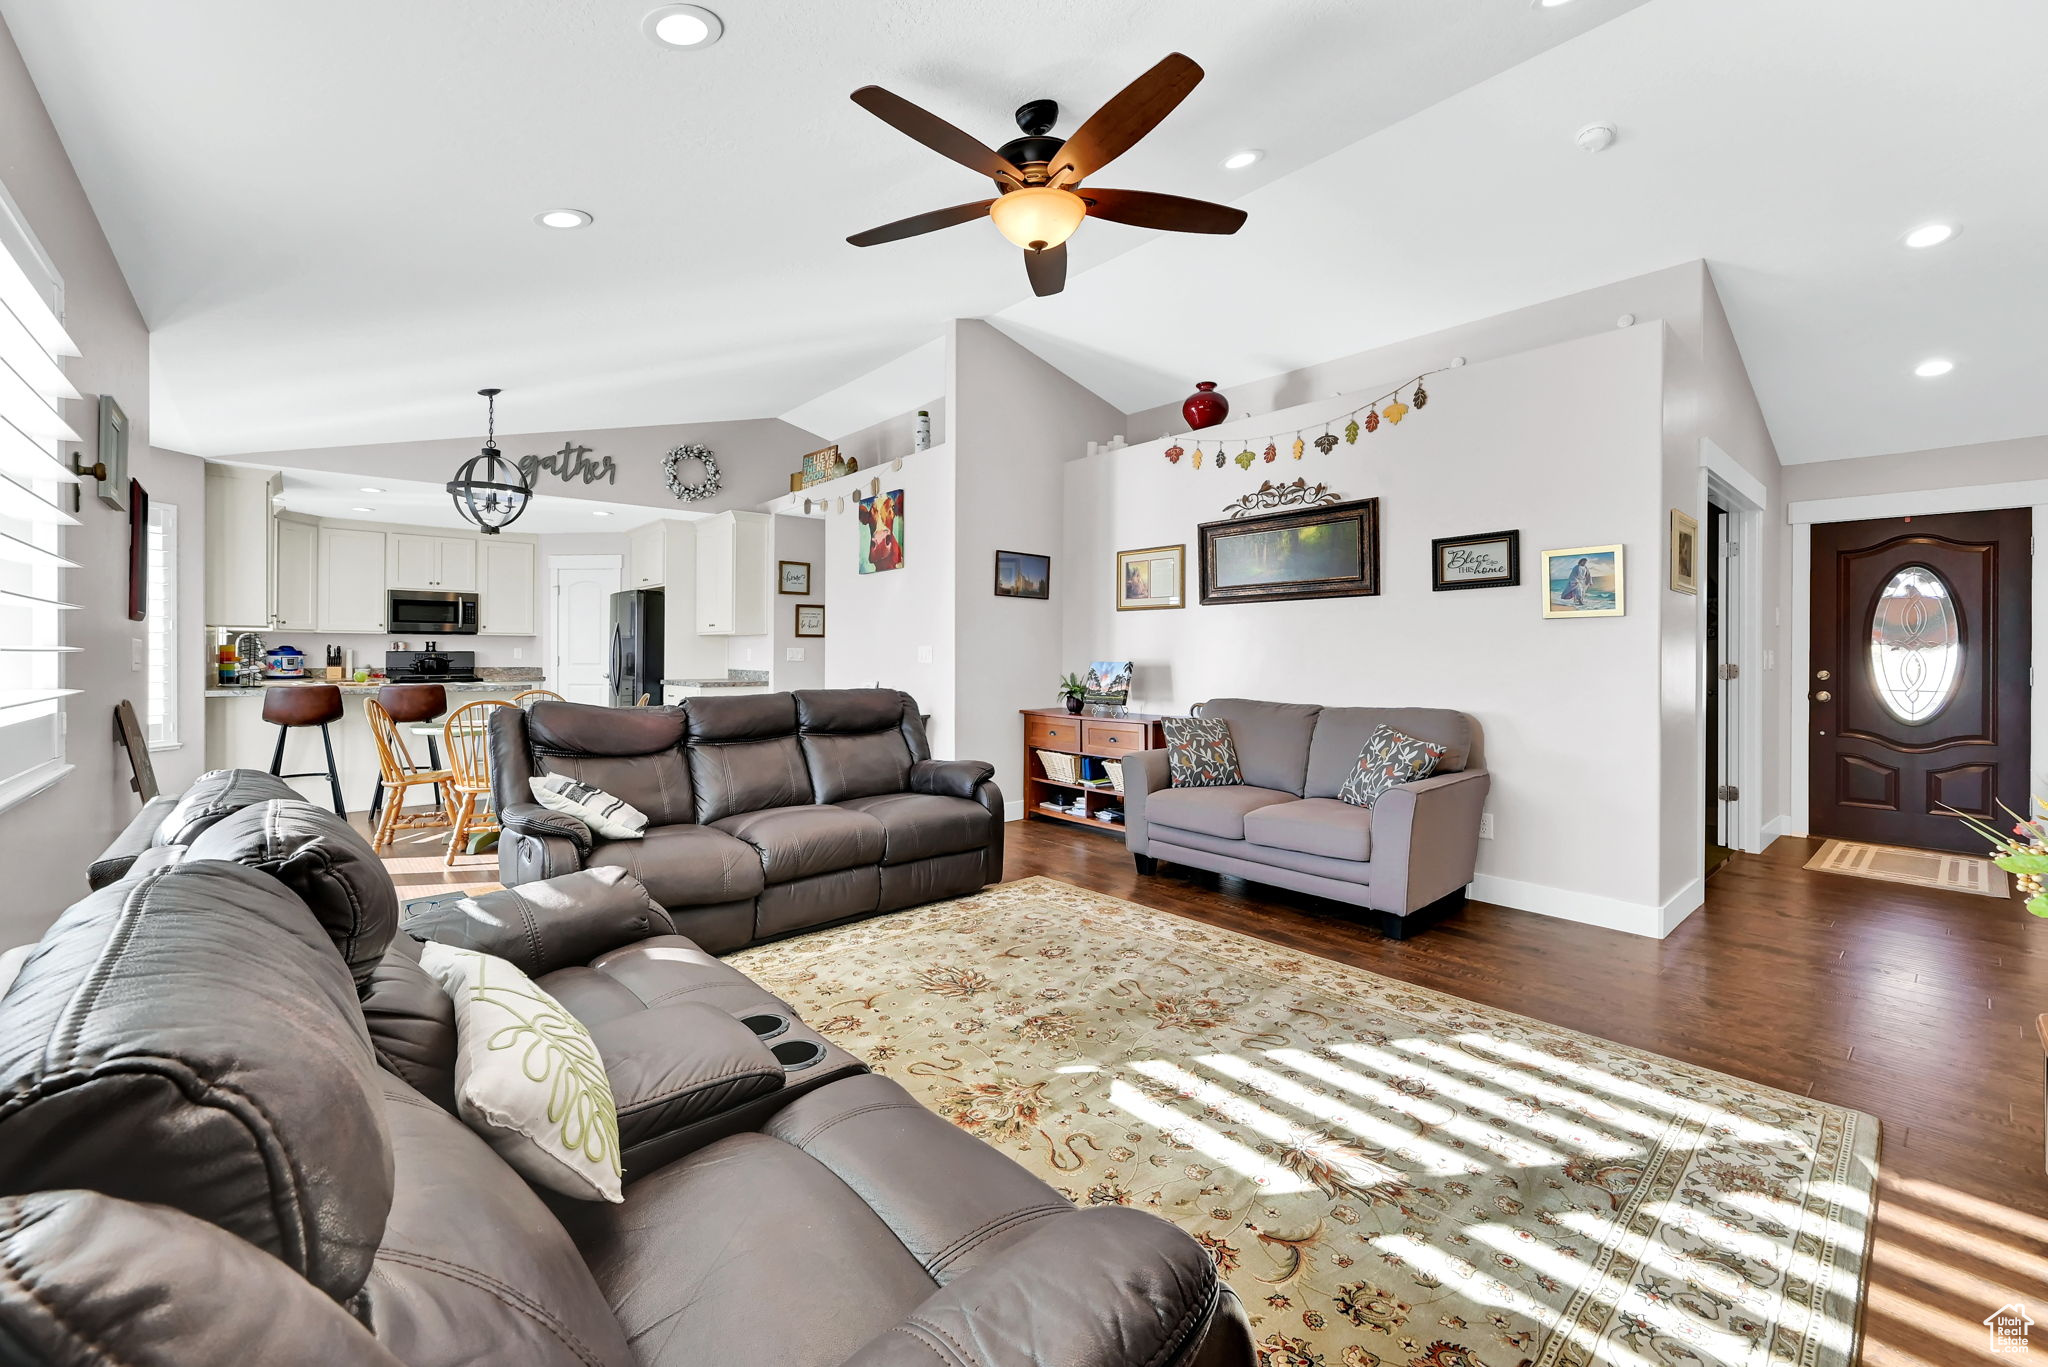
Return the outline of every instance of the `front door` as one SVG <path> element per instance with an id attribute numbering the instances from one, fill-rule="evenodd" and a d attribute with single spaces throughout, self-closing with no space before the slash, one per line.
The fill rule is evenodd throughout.
<path id="1" fill-rule="evenodd" d="M 619 587 L 620 571 L 617 557 L 562 557 L 551 563 L 553 613 L 551 617 L 553 667 L 547 684 L 571 702 L 605 705 L 610 697 L 607 679 L 610 624 L 609 600 Z"/>
<path id="2" fill-rule="evenodd" d="M 1951 813 L 1959 811 L 2003 827 L 2000 804 L 2022 813 L 2028 804 L 2031 513 L 2018 509 L 1813 526 L 1811 676 L 1808 680 L 1811 834 L 1915 848 L 1982 852 L 1984 843 Z"/>

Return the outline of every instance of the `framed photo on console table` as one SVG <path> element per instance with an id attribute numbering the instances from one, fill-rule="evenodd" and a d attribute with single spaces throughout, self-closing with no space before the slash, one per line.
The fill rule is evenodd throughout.
<path id="1" fill-rule="evenodd" d="M 1442 591 L 1519 585 L 1520 581 L 1519 530 L 1433 539 L 1432 589 Z"/>
<path id="2" fill-rule="evenodd" d="M 1119 611 L 1177 609 L 1185 607 L 1184 580 L 1184 544 L 1118 551 L 1116 557 L 1115 608 Z"/>
<path id="3" fill-rule="evenodd" d="M 1380 592 L 1378 498 L 1234 518 L 1199 525 L 1201 603 L 1211 604 L 1376 595 Z"/>

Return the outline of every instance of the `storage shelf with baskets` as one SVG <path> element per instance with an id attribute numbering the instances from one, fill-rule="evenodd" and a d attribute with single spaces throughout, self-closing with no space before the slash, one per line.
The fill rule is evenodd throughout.
<path id="1" fill-rule="evenodd" d="M 1122 830 L 1123 787 L 1122 758 L 1135 751 L 1163 747 L 1159 716 L 1103 710 L 1075 715 L 1058 708 L 1024 710 L 1024 811 L 1027 816 L 1071 823 L 1120 834 Z"/>

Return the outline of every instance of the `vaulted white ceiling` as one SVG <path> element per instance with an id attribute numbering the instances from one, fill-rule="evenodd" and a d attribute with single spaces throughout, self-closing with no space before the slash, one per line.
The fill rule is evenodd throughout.
<path id="1" fill-rule="evenodd" d="M 1127 411 L 1179 399 L 1192 379 L 1249 380 L 1699 257 L 1709 260 L 1783 459 L 1800 462 L 2048 433 L 2035 301 L 2048 295 L 2048 181 L 2036 172 L 2048 109 L 2048 7 L 2033 0 L 1580 0 L 1546 9 L 1522 0 L 1146 0 L 714 2 L 728 36 L 702 53 L 659 51 L 638 32 L 648 0 L 369 0 L 315 7 L 246 0 L 0 0 L 153 329 L 158 441 L 208 454 L 469 434 L 480 384 L 505 385 L 500 418 L 519 431 L 818 412 L 817 398 L 930 341 L 947 317 L 985 315 Z M 1097 180 L 1238 202 L 1252 219 L 1234 239 L 1183 238 L 1092 222 L 1078 235 L 1066 294 L 1030 299 L 1017 255 L 984 223 L 862 252 L 843 244 L 846 232 L 985 193 L 984 184 L 848 104 L 853 86 L 880 82 L 996 143 L 1021 99 L 1050 94 L 1067 106 L 1060 133 L 1168 49 L 1203 62 L 1209 80 L 1142 145 Z M 1964 227 L 1948 246 L 1908 253 L 1902 233 L 1935 218 Z M 1621 140 L 1596 157 L 1575 150 L 1572 132 L 1595 118 L 1617 122 Z M 589 230 L 544 233 L 530 215 L 563 204 L 597 215 Z M 1220 157 L 1245 145 L 1271 153 L 1251 172 L 1223 172 Z M 1941 381 L 1915 379 L 1912 365 L 1937 354 L 1957 362 Z"/>

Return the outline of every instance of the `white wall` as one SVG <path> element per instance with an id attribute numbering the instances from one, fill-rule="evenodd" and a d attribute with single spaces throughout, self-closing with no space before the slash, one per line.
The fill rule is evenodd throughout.
<path id="1" fill-rule="evenodd" d="M 1652 934 L 1661 932 L 1659 628 L 1663 609 L 1663 368 L 1667 344 L 1662 328 L 1644 325 L 1473 365 L 1432 378 L 1430 406 L 1354 445 L 1246 471 L 1165 463 L 1165 439 L 1080 460 L 1067 467 L 1065 565 L 1070 566 L 1063 658 L 1135 660 L 1133 707 L 1175 713 L 1207 697 L 1231 695 L 1343 705 L 1434 705 L 1473 713 L 1483 727 L 1497 837 L 1481 845 L 1479 898 Z M 1302 475 L 1348 498 L 1382 499 L 1382 596 L 1116 613 L 1109 569 L 1116 549 L 1186 543 L 1191 583 L 1197 581 L 1198 525 L 1268 477 Z M 1543 620 L 1539 551 L 1616 542 L 1627 546 L 1628 615 L 1618 619 Z M 1430 590 L 1430 539 L 1510 528 L 1522 531 L 1522 586 L 1435 594 Z M 1321 422 L 1347 404 L 1324 400 L 1219 430 L 1253 436 Z M 1398 371 L 1365 388 L 1369 394 L 1401 378 Z"/>
<path id="2" fill-rule="evenodd" d="M 785 690 L 826 687 L 830 644 L 834 630 L 833 609 L 826 593 L 827 528 L 824 519 L 780 514 L 774 518 L 772 559 L 808 562 L 812 568 L 810 595 L 786 595 L 772 591 L 770 600 L 771 624 L 765 655 L 775 688 Z M 825 638 L 795 636 L 795 606 L 803 603 L 827 606 Z M 803 661 L 786 660 L 787 651 L 794 648 L 804 651 Z"/>

